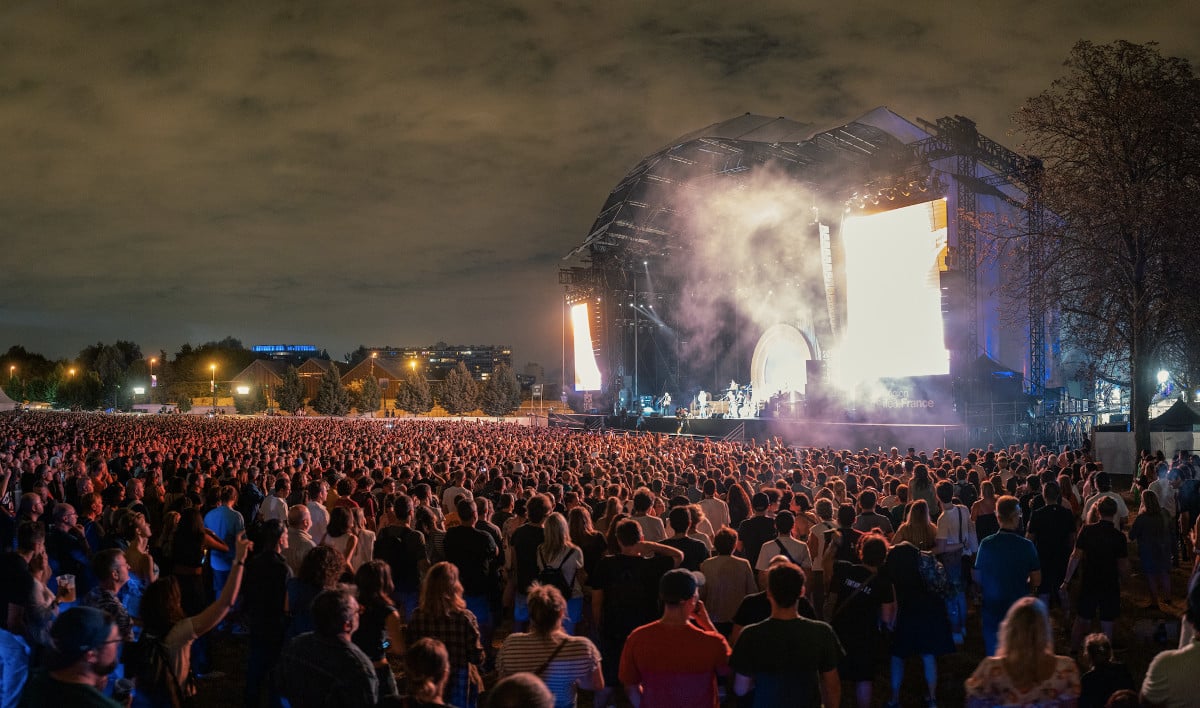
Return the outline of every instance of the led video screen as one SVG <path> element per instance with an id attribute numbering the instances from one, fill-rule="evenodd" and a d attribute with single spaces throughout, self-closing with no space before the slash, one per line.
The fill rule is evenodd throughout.
<path id="1" fill-rule="evenodd" d="M 579 392 L 586 391 L 597 391 L 601 389 L 601 375 L 595 357 L 589 322 L 589 313 L 587 303 L 579 303 L 571 306 L 571 317 L 573 333 L 574 351 L 575 391 Z"/>

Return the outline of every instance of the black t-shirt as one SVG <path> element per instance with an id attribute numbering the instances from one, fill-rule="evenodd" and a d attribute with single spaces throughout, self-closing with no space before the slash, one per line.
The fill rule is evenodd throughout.
<path id="1" fill-rule="evenodd" d="M 544 541 L 544 531 L 542 527 L 527 523 L 514 530 L 510 543 L 514 551 L 517 570 L 517 592 L 525 593 L 536 577 L 538 572 L 537 557 L 537 549 Z"/>
<path id="2" fill-rule="evenodd" d="M 10 629 L 7 624 L 9 605 L 17 605 L 23 607 L 29 607 L 33 599 L 36 581 L 32 575 L 25 560 L 15 552 L 0 554 L 0 625 L 6 629 Z"/>
<path id="3" fill-rule="evenodd" d="M 424 535 L 414 529 L 390 526 L 379 531 L 374 549 L 374 557 L 384 561 L 390 566 L 396 591 L 405 593 L 418 592 L 420 588 L 420 579 L 419 562 L 428 560 Z"/>
<path id="4" fill-rule="evenodd" d="M 1128 553 L 1127 540 L 1124 534 L 1110 522 L 1102 520 L 1093 524 L 1086 525 L 1079 531 L 1075 546 L 1084 552 L 1082 583 L 1083 592 L 1093 594 L 1119 592 L 1119 578 L 1118 561 L 1127 557 Z"/>
<path id="5" fill-rule="evenodd" d="M 789 620 L 769 619 L 746 627 L 732 651 L 730 666 L 736 673 L 754 678 L 755 684 L 754 705 L 782 708 L 820 705 L 819 675 L 836 669 L 843 656 L 842 648 L 837 637 L 829 625 L 803 618 Z"/>
<path id="6" fill-rule="evenodd" d="M 741 522 L 737 529 L 743 550 L 743 557 L 747 558 L 753 566 L 757 561 L 762 545 L 776 537 L 777 533 L 774 519 L 766 516 L 753 516 Z"/>
<path id="7" fill-rule="evenodd" d="M 662 541 L 663 544 L 677 549 L 684 553 L 684 557 L 679 567 L 692 571 L 699 571 L 700 564 L 709 557 L 708 549 L 702 542 L 686 537 L 678 538 L 669 538 Z"/>
<path id="8" fill-rule="evenodd" d="M 273 551 L 258 553 L 246 562 L 242 594 L 243 609 L 250 631 L 263 639 L 282 641 L 287 623 L 287 617 L 284 610 L 287 581 L 290 573 L 285 560 L 281 555 Z"/>
<path id="9" fill-rule="evenodd" d="M 881 605 L 895 601 L 890 582 L 865 566 L 837 560 L 834 565 L 831 592 L 837 596 L 834 614 L 831 621 L 843 643 L 871 636 L 877 632 Z"/>
<path id="10" fill-rule="evenodd" d="M 770 617 L 771 611 L 770 603 L 767 593 L 763 591 L 747 595 L 739 605 L 732 619 L 733 624 L 744 627 L 764 620 Z M 810 601 L 805 597 L 800 597 L 797 604 L 797 610 L 800 616 L 810 619 L 816 619 L 815 611 Z"/>
<path id="11" fill-rule="evenodd" d="M 1065 566 L 1071 551 L 1071 535 L 1075 529 L 1075 518 L 1071 511 L 1059 504 L 1047 504 L 1033 512 L 1029 521 L 1028 532 L 1034 535 L 1034 542 L 1043 566 L 1052 564 Z"/>
<path id="12" fill-rule="evenodd" d="M 498 553 L 497 545 L 491 535 L 479 529 L 460 525 L 447 530 L 445 535 L 444 550 L 446 560 L 457 566 L 465 596 L 486 596 L 493 590 L 491 579 L 492 564 Z"/>
<path id="13" fill-rule="evenodd" d="M 655 556 L 647 559 L 640 556 L 617 555 L 601 557 L 590 583 L 594 590 L 604 591 L 600 632 L 608 639 L 623 640 L 635 629 L 658 618 L 658 584 L 663 575 L 675 566 L 669 556 Z"/>

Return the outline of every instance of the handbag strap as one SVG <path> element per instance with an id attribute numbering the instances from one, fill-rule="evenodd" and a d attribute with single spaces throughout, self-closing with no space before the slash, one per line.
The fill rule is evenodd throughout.
<path id="1" fill-rule="evenodd" d="M 863 582 L 858 585 L 850 595 L 839 601 L 834 610 L 832 617 L 837 617 L 850 602 L 853 599 L 861 593 L 863 589 L 873 581 L 879 572 L 874 570 Z"/>
<path id="2" fill-rule="evenodd" d="M 565 638 L 560 641 L 552 652 L 538 668 L 533 673 L 540 678 L 543 673 L 547 670 L 552 662 L 565 646 L 567 642 L 567 638 Z"/>
<path id="3" fill-rule="evenodd" d="M 789 562 L 794 564 L 797 563 L 780 539 L 777 537 L 774 541 L 779 548 L 782 554 L 787 558 Z"/>

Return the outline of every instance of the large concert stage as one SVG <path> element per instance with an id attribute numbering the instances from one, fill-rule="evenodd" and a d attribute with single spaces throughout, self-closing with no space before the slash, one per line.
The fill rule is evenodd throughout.
<path id="1" fill-rule="evenodd" d="M 882 107 L 840 127 L 815 133 L 796 121 L 746 114 L 680 138 L 638 164 L 613 190 L 586 238 L 570 255 L 582 263 L 559 271 L 570 313 L 574 391 L 583 395 L 575 408 L 631 413 L 689 411 L 691 431 L 719 436 L 742 425 L 765 434 L 805 435 L 819 428 L 820 437 L 884 444 L 866 423 L 885 423 L 894 445 L 917 434 L 940 447 L 946 425 L 958 425 L 971 404 L 1009 402 L 1042 392 L 1054 373 L 1046 358 L 1044 303 L 1011 287 L 1039 271 L 1038 249 L 1029 246 L 1041 225 L 1041 207 L 1031 195 L 1041 163 L 1011 152 L 978 133 L 970 120 L 959 116 L 915 124 Z M 674 416 L 647 421 L 661 432 L 676 432 Z"/>

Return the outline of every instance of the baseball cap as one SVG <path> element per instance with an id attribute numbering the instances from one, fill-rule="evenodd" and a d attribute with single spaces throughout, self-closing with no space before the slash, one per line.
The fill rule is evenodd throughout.
<path id="1" fill-rule="evenodd" d="M 48 667 L 52 670 L 64 668 L 74 663 L 87 652 L 98 648 L 108 641 L 113 622 L 107 613 L 95 608 L 83 606 L 75 606 L 62 613 L 54 622 L 50 630 L 53 648 L 48 659 Z"/>
<path id="2" fill-rule="evenodd" d="M 694 574 L 689 570 L 678 568 L 667 572 L 661 579 L 659 585 L 659 593 L 664 604 L 677 604 L 695 596 L 699 584 Z"/>

